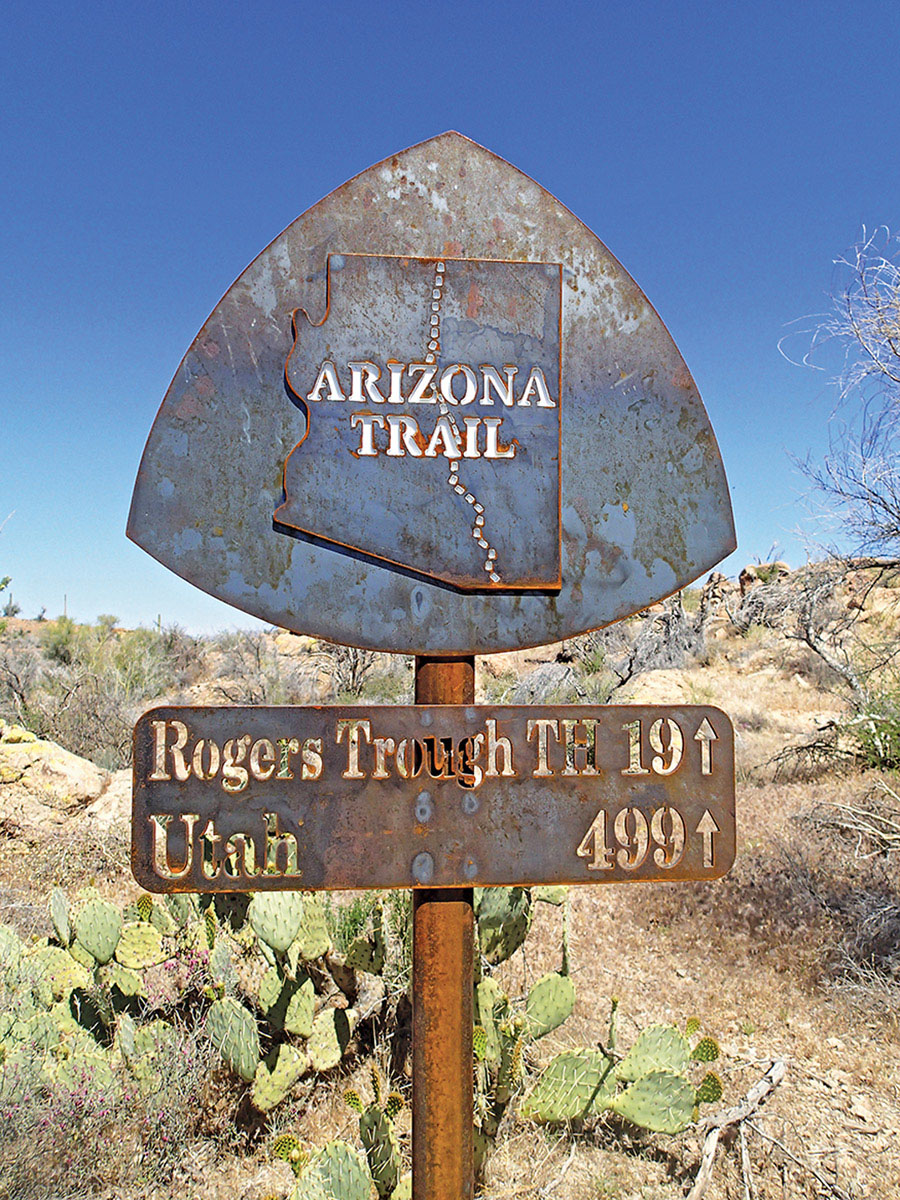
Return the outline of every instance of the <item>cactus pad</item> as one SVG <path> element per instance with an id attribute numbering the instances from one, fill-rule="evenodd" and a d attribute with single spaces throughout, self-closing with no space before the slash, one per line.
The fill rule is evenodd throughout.
<path id="1" fill-rule="evenodd" d="M 498 887 L 480 888 L 476 905 L 480 951 L 488 961 L 495 965 L 509 958 L 523 943 L 530 927 L 533 911 L 531 896 L 527 889 L 519 887 L 506 888 Z"/>
<path id="2" fill-rule="evenodd" d="M 307 1038 L 311 1035 L 313 1028 L 315 1001 L 315 993 L 312 981 L 305 972 L 300 972 L 297 979 L 291 980 L 276 968 L 270 968 L 264 975 L 259 987 L 259 1003 L 271 1024 L 294 1035 Z"/>
<path id="3" fill-rule="evenodd" d="M 257 1065 L 251 1095 L 251 1101 L 256 1108 L 262 1112 L 267 1112 L 281 1103 L 308 1068 L 309 1060 L 305 1053 L 295 1046 L 284 1044 Z"/>
<path id="4" fill-rule="evenodd" d="M 339 1064 L 350 1038 L 350 1029 L 347 1016 L 343 1010 L 331 1008 L 322 1011 L 316 1015 L 308 1042 L 308 1049 L 313 1068 L 318 1072 L 328 1071 Z"/>
<path id="5" fill-rule="evenodd" d="M 390 1200 L 412 1200 L 412 1177 L 410 1172 L 403 1176 L 395 1189 L 391 1194 Z"/>
<path id="6" fill-rule="evenodd" d="M 568 888 L 564 885 L 540 885 L 531 889 L 532 897 L 533 901 L 539 901 L 556 906 L 564 904 L 568 894 Z"/>
<path id="7" fill-rule="evenodd" d="M 164 901 L 169 913 L 179 928 L 183 928 L 191 921 L 196 918 L 199 912 L 197 897 L 192 894 L 173 893 L 165 895 Z"/>
<path id="8" fill-rule="evenodd" d="M 543 975 L 529 992 L 526 1002 L 527 1029 L 530 1036 L 534 1038 L 540 1038 L 555 1029 L 567 1019 L 573 1011 L 576 997 L 574 984 L 569 977 L 555 972 Z"/>
<path id="9" fill-rule="evenodd" d="M 63 891 L 58 887 L 54 887 L 51 893 L 49 903 L 49 909 L 52 923 L 61 946 L 68 947 L 71 941 L 72 934 L 67 900 Z"/>
<path id="10" fill-rule="evenodd" d="M 704 1037 L 696 1044 L 691 1052 L 690 1059 L 706 1063 L 716 1061 L 720 1053 L 719 1045 L 713 1037 Z"/>
<path id="11" fill-rule="evenodd" d="M 275 1138 L 271 1147 L 272 1154 L 276 1157 L 289 1163 L 295 1175 L 299 1176 L 307 1160 L 307 1156 L 304 1151 L 298 1138 L 292 1134 L 282 1134 Z"/>
<path id="12" fill-rule="evenodd" d="M 74 988 L 86 988 L 90 981 L 90 972 L 68 953 L 57 946 L 49 945 L 38 950 L 33 957 L 34 964 L 40 978 L 48 983 L 53 999 L 57 1001 L 66 998 Z"/>
<path id="13" fill-rule="evenodd" d="M 484 1030 L 485 1038 L 484 1059 L 489 1063 L 497 1063 L 500 1059 L 500 1038 L 497 1026 L 499 1020 L 504 1017 L 508 1009 L 508 999 L 494 977 L 486 976 L 478 983 L 475 989 L 474 1005 L 476 1022 Z"/>
<path id="14" fill-rule="evenodd" d="M 123 996 L 132 997 L 146 994 L 142 976 L 137 972 L 123 966 L 114 960 L 107 967 L 109 984 L 116 987 Z"/>
<path id="15" fill-rule="evenodd" d="M 670 1071 L 663 1070 L 652 1072 L 642 1077 L 608 1103 L 608 1108 L 632 1123 L 655 1132 L 674 1134 L 680 1132 L 690 1124 L 696 1098 L 695 1089 L 687 1079 Z"/>
<path id="16" fill-rule="evenodd" d="M 473 1052 L 475 1060 L 481 1062 L 485 1061 L 487 1050 L 487 1036 L 484 1027 L 480 1025 L 475 1025 L 473 1031 Z"/>
<path id="17" fill-rule="evenodd" d="M 522 1103 L 521 1114 L 542 1122 L 553 1122 L 571 1120 L 598 1113 L 607 1106 L 614 1089 L 614 1079 L 611 1061 L 598 1050 L 568 1051 L 553 1059 Z"/>
<path id="18" fill-rule="evenodd" d="M 687 1037 L 691 1037 L 698 1032 L 701 1026 L 701 1021 L 695 1016 L 693 1016 L 686 1021 L 685 1032 Z"/>
<path id="19" fill-rule="evenodd" d="M 364 1106 L 362 1100 L 358 1091 L 354 1089 L 347 1089 L 344 1093 L 344 1099 L 346 1104 L 355 1112 L 360 1116 L 364 1111 Z"/>
<path id="20" fill-rule="evenodd" d="M 249 922 L 257 936 L 277 953 L 285 953 L 298 933 L 304 913 L 304 901 L 300 894 L 295 892 L 264 892 L 253 895 L 247 915 Z"/>
<path id="21" fill-rule="evenodd" d="M 647 1028 L 639 1036 L 625 1057 L 616 1067 L 616 1075 L 621 1081 L 632 1082 L 654 1072 L 666 1071 L 676 1075 L 682 1074 L 687 1066 L 690 1055 L 690 1046 L 686 1039 L 675 1026 L 658 1024 Z"/>
<path id="22" fill-rule="evenodd" d="M 207 1015 L 206 1030 L 213 1044 L 231 1068 L 242 1078 L 248 1082 L 254 1081 L 260 1053 L 259 1038 L 256 1022 L 250 1012 L 232 996 L 213 1002 Z"/>
<path id="23" fill-rule="evenodd" d="M 302 960 L 311 961 L 323 956 L 332 947 L 328 930 L 325 910 L 321 897 L 307 893 L 303 898 L 303 917 L 288 961 L 296 971 L 295 953 Z"/>
<path id="24" fill-rule="evenodd" d="M 399 1181 L 402 1163 L 398 1144 L 392 1121 L 382 1109 L 373 1104 L 367 1108 L 360 1118 L 359 1124 L 360 1136 L 366 1155 L 371 1175 L 379 1196 L 385 1200 L 392 1194 Z"/>
<path id="25" fill-rule="evenodd" d="M 75 915 L 74 923 L 77 939 L 81 946 L 101 965 L 109 961 L 115 952 L 122 928 L 121 914 L 112 904 L 99 898 L 92 898 L 85 903 Z"/>
<path id="26" fill-rule="evenodd" d="M 723 1083 L 719 1076 L 713 1072 L 708 1072 L 698 1087 L 696 1093 L 696 1103 L 717 1103 L 723 1096 Z"/>
<path id="27" fill-rule="evenodd" d="M 371 1180 L 363 1160 L 357 1151 L 344 1142 L 331 1142 L 316 1154 L 302 1173 L 296 1186 L 290 1195 L 289 1200 L 369 1200 Z"/>
<path id="28" fill-rule="evenodd" d="M 162 962 L 169 956 L 164 946 L 162 936 L 155 927 L 144 920 L 133 923 L 126 923 L 122 928 L 121 935 L 115 950 L 116 960 L 124 967 L 134 970 L 141 970 Z"/>

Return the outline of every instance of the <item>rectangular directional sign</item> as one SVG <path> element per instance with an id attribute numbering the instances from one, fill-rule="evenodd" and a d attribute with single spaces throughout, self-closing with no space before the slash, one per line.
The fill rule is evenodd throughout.
<path id="1" fill-rule="evenodd" d="M 154 892 L 369 888 L 714 879 L 728 871 L 735 854 L 733 729 L 725 713 L 706 706 L 457 706 L 160 708 L 143 715 L 134 732 L 133 869 L 139 884 Z"/>

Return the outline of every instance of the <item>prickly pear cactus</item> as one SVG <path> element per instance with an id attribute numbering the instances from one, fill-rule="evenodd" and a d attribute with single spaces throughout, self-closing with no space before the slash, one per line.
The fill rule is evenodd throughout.
<path id="1" fill-rule="evenodd" d="M 304 913 L 304 898 L 297 892 L 259 892 L 252 897 L 248 912 L 248 920 L 258 937 L 277 953 L 286 953 L 299 932 Z"/>
<path id="2" fill-rule="evenodd" d="M 555 972 L 551 972 L 544 975 L 531 989 L 526 1000 L 527 1033 L 532 1038 L 543 1037 L 563 1023 L 573 1012 L 576 996 L 574 984 L 569 977 Z"/>
<path id="3" fill-rule="evenodd" d="M 124 967 L 134 970 L 141 970 L 164 961 L 169 955 L 159 931 L 151 924 L 145 921 L 134 922 L 122 925 L 121 935 L 115 950 L 115 959 Z"/>
<path id="4" fill-rule="evenodd" d="M 691 1055 L 691 1045 L 675 1026 L 658 1024 L 643 1030 L 629 1051 L 616 1068 L 616 1077 L 623 1082 L 636 1081 L 654 1072 L 665 1071 L 678 1075 L 684 1074 Z"/>
<path id="5" fill-rule="evenodd" d="M 600 1113 L 612 1098 L 615 1086 L 615 1080 L 612 1061 L 599 1051 L 588 1049 L 581 1051 L 571 1051 L 558 1055 L 551 1061 L 529 1093 L 523 1099 L 520 1110 L 523 1115 L 545 1123 L 572 1120 Z"/>
<path id="6" fill-rule="evenodd" d="M 110 903 L 97 897 L 86 901 L 75 914 L 74 925 L 77 942 L 98 963 L 102 965 L 108 962 L 114 955 L 119 939 L 122 927 L 122 918 L 120 912 Z"/>
<path id="7" fill-rule="evenodd" d="M 359 1153 L 346 1143 L 338 1141 L 329 1143 L 316 1154 L 302 1172 L 297 1185 L 290 1194 L 289 1200 L 369 1200 L 371 1181 L 364 1162 Z"/>
<path id="8" fill-rule="evenodd" d="M 206 1030 L 213 1044 L 231 1068 L 242 1078 L 248 1082 L 254 1081 L 260 1054 L 259 1036 L 256 1021 L 247 1009 L 232 997 L 226 997 L 213 1003 L 207 1015 Z"/>
<path id="9" fill-rule="evenodd" d="M 301 1049 L 284 1043 L 257 1066 L 251 1093 L 251 1101 L 256 1108 L 263 1112 L 268 1112 L 282 1102 L 309 1067 L 309 1058 Z"/>
<path id="10" fill-rule="evenodd" d="M 696 1101 L 696 1091 L 690 1081 L 680 1075 L 668 1070 L 652 1072 L 638 1079 L 622 1092 L 609 1101 L 608 1108 L 627 1120 L 651 1131 L 672 1134 L 682 1131 L 690 1124 Z"/>

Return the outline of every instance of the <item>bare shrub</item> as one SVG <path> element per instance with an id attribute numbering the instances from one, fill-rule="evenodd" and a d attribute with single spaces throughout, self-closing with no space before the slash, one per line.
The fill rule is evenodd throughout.
<path id="1" fill-rule="evenodd" d="M 722 600 L 719 576 L 713 575 L 688 610 L 680 592 L 634 618 L 565 642 L 560 661 L 578 660 L 586 674 L 607 676 L 605 694 L 596 698 L 605 702 L 620 688 L 637 676 L 651 670 L 682 667 L 698 659 L 705 651 L 708 622 Z"/>
<path id="2" fill-rule="evenodd" d="M 42 736 L 113 771 L 130 763 L 132 727 L 147 703 L 162 696 L 176 698 L 180 688 L 191 682 L 202 668 L 203 644 L 179 629 L 119 631 L 115 627 L 116 617 L 104 616 L 93 626 L 77 626 L 67 617 L 48 624 L 41 634 L 40 649 L 25 637 L 6 634 L 0 644 L 0 715 L 16 720 Z"/>
<path id="3" fill-rule="evenodd" d="M 244 705 L 274 705 L 307 703 L 314 698 L 316 667 L 310 656 L 300 660 L 279 654 L 273 637 L 265 632 L 239 631 L 222 635 L 212 643 L 217 654 L 215 694 L 230 703 Z"/>
<path id="4" fill-rule="evenodd" d="M 334 697 L 358 698 L 362 693 L 368 678 L 375 667 L 378 655 L 374 651 L 355 647 L 336 644 L 323 641 L 318 645 L 318 653 L 324 662 L 331 678 Z"/>
<path id="5" fill-rule="evenodd" d="M 155 1087 L 141 1089 L 125 1071 L 102 1071 L 85 1056 L 83 1068 L 68 1071 L 65 1079 L 52 1082 L 39 1069 L 39 1062 L 18 1061 L 12 1071 L 4 1071 L 0 1088 L 0 1190 L 3 1200 L 54 1200 L 100 1194 L 137 1194 L 141 1188 L 164 1184 L 178 1174 L 186 1153 L 195 1152 L 209 1122 L 208 1082 L 212 1074 L 212 1054 L 204 1039 L 186 1028 L 178 1028 L 172 1040 L 168 1062 L 162 1064 Z M 233 1141 L 233 1133 L 225 1128 L 217 1130 L 219 1142 Z"/>

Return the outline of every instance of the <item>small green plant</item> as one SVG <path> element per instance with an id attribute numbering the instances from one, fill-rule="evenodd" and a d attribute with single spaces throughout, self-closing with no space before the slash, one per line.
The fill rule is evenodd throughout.
<path id="1" fill-rule="evenodd" d="M 521 1113 L 543 1123 L 559 1123 L 612 1112 L 630 1123 L 654 1132 L 678 1133 L 695 1119 L 699 1104 L 718 1101 L 722 1096 L 722 1082 L 713 1072 L 707 1072 L 697 1085 L 690 1080 L 688 1068 L 694 1063 L 710 1063 L 719 1057 L 719 1047 L 712 1037 L 702 1037 L 692 1046 L 689 1039 L 699 1024 L 692 1020 L 684 1034 L 674 1025 L 654 1025 L 643 1031 L 623 1058 L 616 1053 L 618 1002 L 612 1001 L 608 1044 L 597 1049 L 566 1052 L 553 1059 L 521 1103 Z"/>

